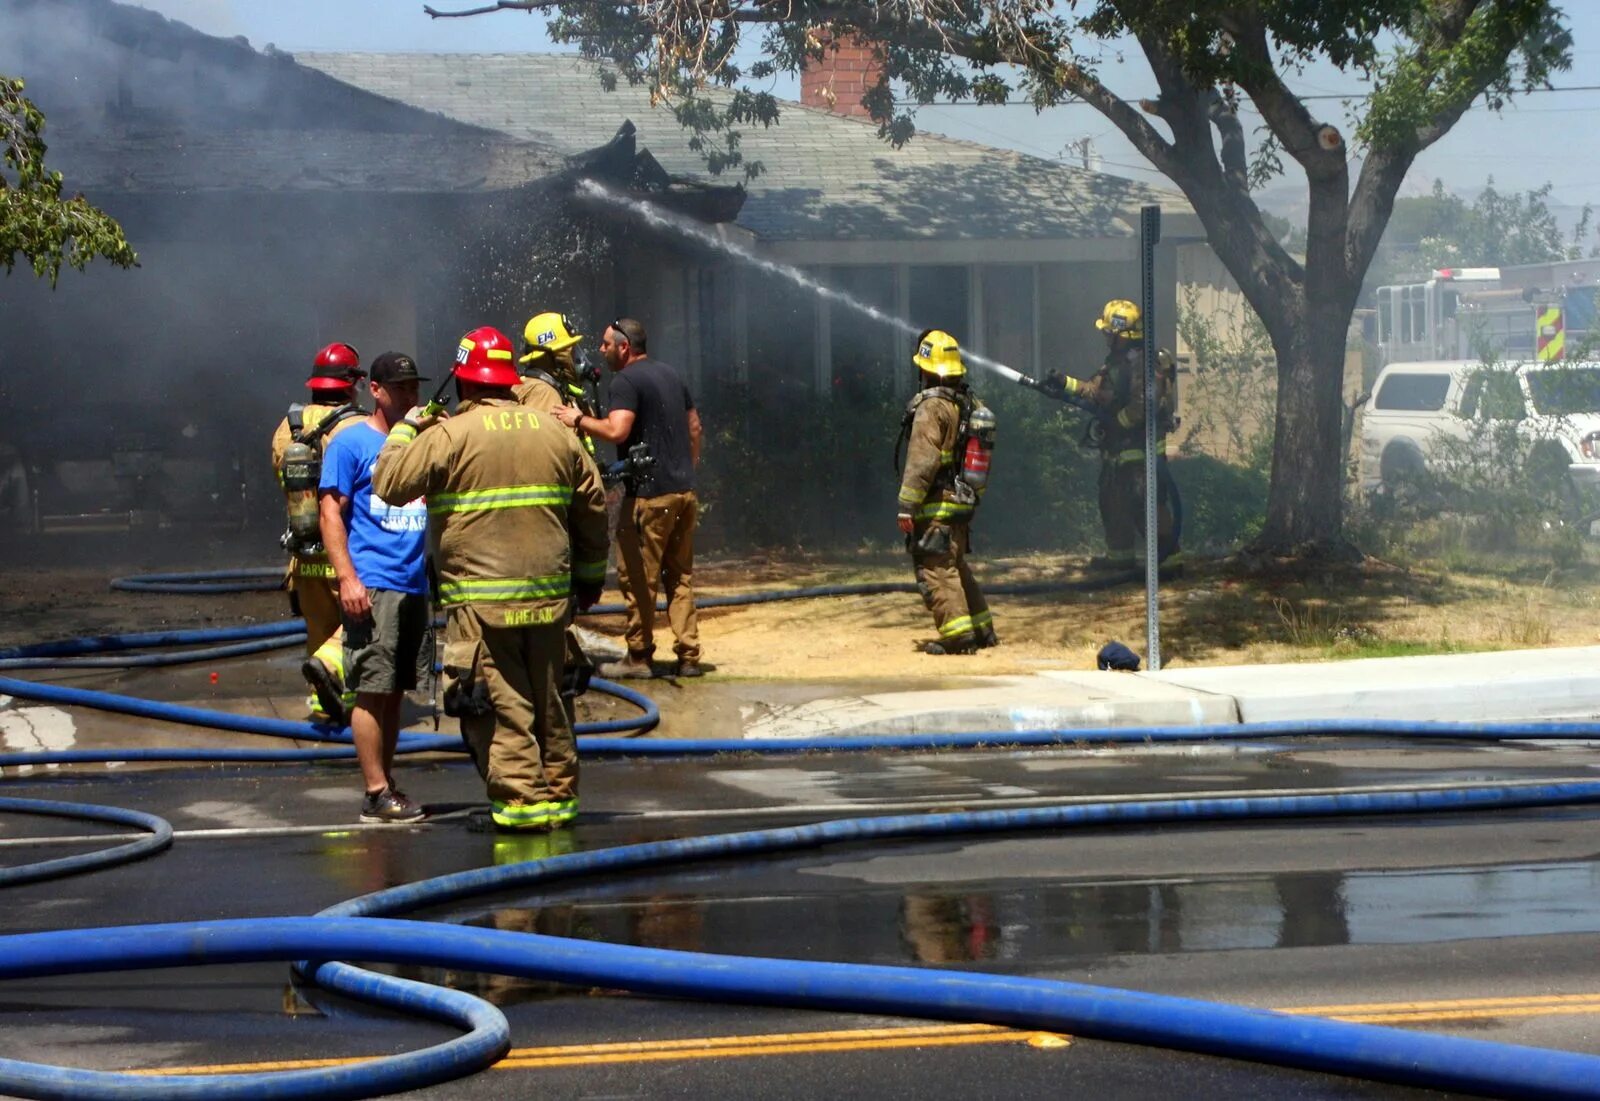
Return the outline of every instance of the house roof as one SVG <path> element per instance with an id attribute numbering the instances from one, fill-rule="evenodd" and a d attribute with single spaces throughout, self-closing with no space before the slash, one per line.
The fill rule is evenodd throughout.
<path id="1" fill-rule="evenodd" d="M 522 188 L 563 171 L 567 160 L 543 146 L 468 132 L 456 135 L 383 133 L 342 130 L 284 130 L 256 129 L 209 133 L 172 133 L 141 137 L 91 136 L 51 144 L 51 163 L 74 189 L 131 194 L 214 192 L 342 191 L 393 194 L 500 192 Z"/>
<path id="2" fill-rule="evenodd" d="M 48 116 L 49 166 L 63 172 L 68 189 L 126 193 L 345 190 L 394 193 L 496 191 L 516 189 L 566 168 L 565 153 L 404 104 L 300 65 L 279 51 L 258 52 L 243 41 L 210 36 L 143 8 L 102 0 L 0 0 L 0 71 L 25 73 L 28 93 Z"/>
<path id="3" fill-rule="evenodd" d="M 747 159 L 761 162 L 765 170 L 751 182 L 736 223 L 764 240 L 1048 239 L 1121 238 L 1137 234 L 1139 205 L 1155 202 L 1171 213 L 1190 212 L 1179 193 L 1006 150 L 922 133 L 898 150 L 879 138 L 876 125 L 787 102 L 775 127 L 744 127 L 741 147 Z M 598 64 L 569 55 L 302 52 L 294 60 L 358 88 L 465 123 L 572 154 L 598 146 L 626 120 L 638 126 L 639 140 L 669 173 L 705 177 L 705 165 L 667 107 L 650 105 L 648 90 L 619 81 L 613 92 L 601 87 Z"/>

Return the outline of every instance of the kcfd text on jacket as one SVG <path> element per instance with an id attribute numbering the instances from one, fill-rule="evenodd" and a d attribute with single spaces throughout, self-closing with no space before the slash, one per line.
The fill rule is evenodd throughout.
<path id="1" fill-rule="evenodd" d="M 438 599 L 445 608 L 470 607 L 492 626 L 519 627 L 563 622 L 569 612 L 573 581 L 596 584 L 604 581 L 608 547 L 603 492 L 598 474 L 575 436 L 550 417 L 503 397 L 461 403 L 454 416 L 419 434 L 414 426 L 403 422 L 391 431 L 373 471 L 374 491 L 392 505 L 425 496 L 439 577 Z"/>

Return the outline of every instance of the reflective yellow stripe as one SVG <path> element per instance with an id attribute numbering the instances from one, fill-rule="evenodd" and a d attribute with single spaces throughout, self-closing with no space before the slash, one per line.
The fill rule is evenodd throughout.
<path id="1" fill-rule="evenodd" d="M 939 452 L 941 465 L 949 465 L 954 461 L 955 455 L 954 451 L 942 450 Z"/>
<path id="2" fill-rule="evenodd" d="M 908 508 L 915 508 L 922 500 L 922 496 L 913 491 L 902 490 L 898 496 L 898 502 L 902 505 Z"/>
<path id="3" fill-rule="evenodd" d="M 496 824 L 510 828 L 521 828 L 550 825 L 569 821 L 576 816 L 578 800 L 574 799 L 558 802 L 543 802 L 519 805 L 492 802 L 492 818 Z"/>
<path id="4" fill-rule="evenodd" d="M 1121 463 L 1143 460 L 1145 455 L 1143 447 L 1122 450 L 1114 455 L 1115 461 Z M 1166 448 L 1166 441 L 1164 437 L 1159 437 L 1156 442 L 1156 452 L 1158 456 L 1163 456 Z"/>
<path id="5" fill-rule="evenodd" d="M 441 582 L 439 591 L 440 603 L 447 607 L 476 602 L 509 602 L 568 598 L 571 593 L 571 575 L 553 575 L 539 578 L 465 579 Z"/>
<path id="6" fill-rule="evenodd" d="M 917 508 L 913 516 L 920 520 L 939 520 L 970 517 L 974 510 L 974 505 L 955 502 L 942 501 L 933 504 L 925 505 Z"/>
<path id="7" fill-rule="evenodd" d="M 1133 407 L 1127 407 L 1117 414 L 1116 420 L 1123 428 L 1131 428 L 1137 421 L 1138 417 L 1134 412 Z"/>
<path id="8" fill-rule="evenodd" d="M 496 487 L 491 489 L 432 494 L 426 502 L 429 514 L 530 507 L 551 507 L 570 504 L 573 496 L 572 487 L 563 485 L 534 485 Z"/>
<path id="9" fill-rule="evenodd" d="M 974 627 L 972 616 L 960 616 L 948 621 L 938 628 L 941 638 L 946 638 L 971 633 Z"/>
<path id="10" fill-rule="evenodd" d="M 993 621 L 992 613 L 986 610 L 982 612 L 976 613 L 971 617 L 974 629 L 982 629 L 991 626 Z"/>
<path id="11" fill-rule="evenodd" d="M 603 582 L 606 574 L 607 561 L 602 559 L 594 562 L 580 562 L 576 564 L 573 573 L 574 577 L 581 581 L 591 582 L 598 581 Z"/>
<path id="12" fill-rule="evenodd" d="M 331 636 L 314 652 L 313 657 L 321 662 L 325 667 L 342 681 L 344 677 L 344 650 L 342 633 L 337 632 Z"/>
<path id="13" fill-rule="evenodd" d="M 416 438 L 418 431 L 414 425 L 402 422 L 391 429 L 388 439 L 403 444 L 407 444 Z"/>

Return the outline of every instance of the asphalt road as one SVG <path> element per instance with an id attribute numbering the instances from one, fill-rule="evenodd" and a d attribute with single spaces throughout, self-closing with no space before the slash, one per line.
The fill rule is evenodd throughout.
<path id="1" fill-rule="evenodd" d="M 722 861 L 474 900 L 422 916 L 499 928 L 721 953 L 946 967 L 1048 977 L 1374 1021 L 1518 1043 L 1600 1053 L 1600 879 L 1593 808 L 1546 811 L 1080 830 L 874 846 L 846 845 L 742 862 Z M 1145 793 L 1272 791 L 1594 776 L 1600 753 L 1586 747 L 1438 745 L 1324 741 L 1200 749 L 852 755 L 585 764 L 582 822 L 554 838 L 504 838 L 484 829 L 479 780 L 461 760 L 401 764 L 402 783 L 437 815 L 423 828 L 358 828 L 352 765 L 6 773 L 3 794 L 131 806 L 169 818 L 181 834 L 170 851 L 134 865 L 5 891 L 0 932 L 313 912 L 354 895 L 451 871 L 637 841 L 906 810 L 1012 806 Z M 1414 1090 L 1127 1045 L 966 1025 L 648 999 L 521 980 L 414 968 L 401 973 L 474 991 L 503 1006 L 513 1025 L 514 1054 L 491 1072 L 416 1095 L 458 1099 L 543 1094 L 572 1098 L 868 1096 L 965 1099 L 1074 1094 L 1125 1097 L 1399 1097 Z M 286 965 L 266 964 L 9 982 L 0 992 L 0 1055 L 103 1069 L 207 1068 L 382 1055 L 442 1039 L 446 1031 L 291 986 Z M 7 815 L 0 819 L 0 865 L 81 851 L 104 828 Z"/>

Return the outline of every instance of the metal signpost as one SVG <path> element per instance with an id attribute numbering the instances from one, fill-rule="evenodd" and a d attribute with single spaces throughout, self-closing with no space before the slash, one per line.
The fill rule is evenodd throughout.
<path id="1" fill-rule="evenodd" d="M 1159 563 L 1157 462 L 1158 414 L 1157 389 L 1158 352 L 1155 331 L 1155 283 L 1154 260 L 1155 248 L 1160 236 L 1160 208 L 1156 204 L 1141 207 L 1140 228 L 1144 398 L 1145 532 L 1147 646 L 1147 666 L 1152 672 L 1161 669 L 1159 622 Z"/>

